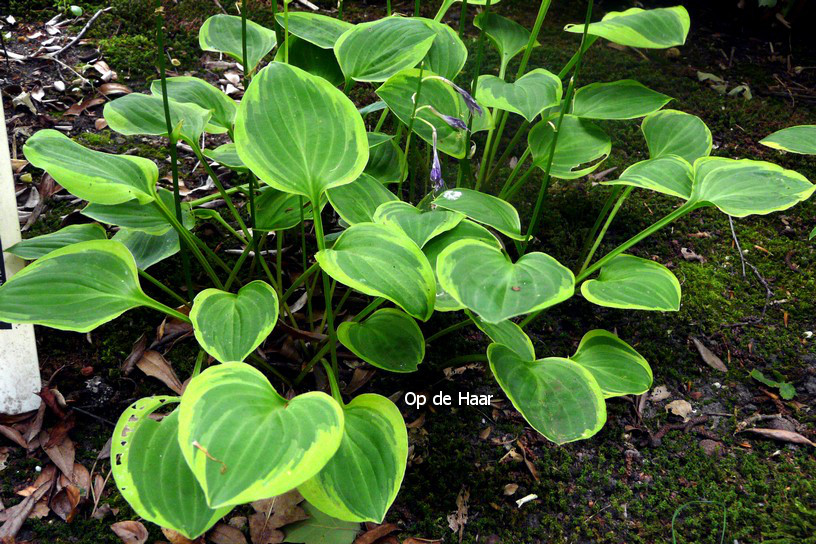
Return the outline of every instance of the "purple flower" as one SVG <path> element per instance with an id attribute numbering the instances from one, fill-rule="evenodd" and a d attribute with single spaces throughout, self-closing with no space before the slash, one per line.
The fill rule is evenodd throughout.
<path id="1" fill-rule="evenodd" d="M 450 84 L 462 97 L 471 113 L 471 114 L 480 116 L 483 114 L 483 110 L 473 97 L 465 90 L 454 83 L 450 82 Z"/>
<path id="2" fill-rule="evenodd" d="M 462 130 L 467 130 L 467 126 L 465 122 L 458 118 L 452 116 L 441 114 L 440 117 L 450 126 L 455 129 Z"/>
<path id="3" fill-rule="evenodd" d="M 433 160 L 430 175 L 430 179 L 433 185 L 434 191 L 438 192 L 445 187 L 445 183 L 442 177 L 441 165 L 439 160 L 437 148 L 437 135 L 435 130 L 433 133 Z"/>

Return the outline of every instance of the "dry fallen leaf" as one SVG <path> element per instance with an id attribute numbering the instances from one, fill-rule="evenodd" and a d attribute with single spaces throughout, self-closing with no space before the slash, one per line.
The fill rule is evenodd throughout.
<path id="1" fill-rule="evenodd" d="M 784 442 L 807 445 L 816 447 L 816 444 L 801 434 L 791 431 L 776 429 L 754 428 L 746 429 L 745 432 L 749 432 L 768 438 Z"/>
<path id="2" fill-rule="evenodd" d="M 50 447 L 44 446 L 49 443 L 49 432 L 44 430 L 40 434 L 40 443 L 43 444 L 43 449 L 54 464 L 70 479 L 73 477 L 73 473 L 75 453 L 73 441 L 66 435 L 60 443 Z"/>
<path id="3" fill-rule="evenodd" d="M 668 389 L 666 385 L 662 385 L 654 388 L 648 397 L 650 401 L 655 402 L 659 402 L 666 399 L 670 398 L 671 394 Z"/>
<path id="4" fill-rule="evenodd" d="M 690 419 L 689 415 L 693 410 L 691 404 L 687 401 L 680 399 L 681 400 L 676 400 L 669 403 L 665 406 L 666 411 L 669 411 L 673 414 L 682 417 L 684 421 L 688 421 Z"/>
<path id="5" fill-rule="evenodd" d="M 505 486 L 503 490 L 504 495 L 509 496 L 513 495 L 518 489 L 519 485 L 514 483 L 510 483 L 506 485 Z"/>
<path id="6" fill-rule="evenodd" d="M 80 501 L 80 490 L 75 484 L 69 484 L 55 494 L 50 503 L 50 507 L 53 512 L 62 519 L 69 523 L 73 520 L 77 512 L 77 508 Z"/>
<path id="7" fill-rule="evenodd" d="M 41 488 L 16 505 L 0 512 L 0 520 L 3 524 L 0 528 L 0 542 L 4 543 L 9 542 L 13 543 L 24 522 L 29 516 L 37 503 L 47 492 L 50 488 L 50 484 L 44 484 Z"/>
<path id="8" fill-rule="evenodd" d="M 469 492 L 468 488 L 463 487 L 457 497 L 456 501 L 457 507 L 457 511 L 447 516 L 448 523 L 450 528 L 454 533 L 458 533 L 459 541 L 461 543 L 465 526 L 468 521 L 468 507 Z"/>
<path id="9" fill-rule="evenodd" d="M 143 524 L 137 521 L 123 521 L 112 524 L 111 527 L 112 531 L 121 539 L 124 544 L 144 544 L 149 537 L 148 532 Z"/>
<path id="10" fill-rule="evenodd" d="M 391 523 L 387 523 L 375 527 L 365 532 L 354 540 L 353 544 L 372 544 L 399 529 L 397 525 Z"/>
<path id="11" fill-rule="evenodd" d="M 722 372 L 728 372 L 728 369 L 721 359 L 707 348 L 704 344 L 692 336 L 692 340 L 703 360 L 708 366 Z"/>
<path id="12" fill-rule="evenodd" d="M 281 544 L 286 536 L 283 532 L 271 526 L 270 520 L 265 513 L 257 512 L 249 516 L 250 537 L 253 544 Z"/>
<path id="13" fill-rule="evenodd" d="M 80 116 L 83 112 L 89 108 L 105 103 L 107 101 L 103 98 L 99 97 L 94 97 L 92 98 L 88 98 L 78 103 L 74 104 L 67 109 L 64 113 L 65 116 Z"/>
<path id="14" fill-rule="evenodd" d="M 213 529 L 209 535 L 208 539 L 215 544 L 247 544 L 246 538 L 241 531 L 224 523 L 218 523 Z"/>
<path id="15" fill-rule="evenodd" d="M 0 425 L 0 434 L 19 445 L 19 446 L 23 448 L 27 448 L 27 442 L 24 438 L 21 433 L 12 427 Z"/>
<path id="16" fill-rule="evenodd" d="M 172 544 L 193 544 L 193 541 L 189 539 L 177 532 L 170 529 L 161 528 L 162 533 L 168 540 Z"/>
<path id="17" fill-rule="evenodd" d="M 126 376 L 130 375 L 137 362 L 141 359 L 147 347 L 147 336 L 143 333 L 132 346 L 132 350 L 128 356 L 123 362 L 120 368 L 121 373 Z"/>
<path id="18" fill-rule="evenodd" d="M 149 350 L 144 352 L 142 356 L 136 364 L 139 369 L 147 375 L 158 379 L 177 394 L 181 395 L 183 391 L 182 383 L 177 376 L 169 362 L 159 353 L 155 351 Z"/>

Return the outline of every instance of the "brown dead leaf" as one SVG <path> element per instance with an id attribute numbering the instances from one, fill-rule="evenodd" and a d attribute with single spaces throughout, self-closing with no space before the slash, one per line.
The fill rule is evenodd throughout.
<path id="1" fill-rule="evenodd" d="M 764 437 L 783 442 L 807 445 L 816 447 L 816 444 L 804 436 L 796 432 L 778 429 L 752 428 L 751 429 L 747 429 L 743 432 L 750 432 Z"/>
<path id="2" fill-rule="evenodd" d="M 278 496 L 260 500 L 251 503 L 252 508 L 258 513 L 264 514 L 269 520 L 267 524 L 274 529 L 276 529 L 295 522 L 307 519 L 309 515 L 298 505 L 304 500 L 301 494 L 295 489 Z"/>
<path id="3" fill-rule="evenodd" d="M 84 100 L 69 107 L 64 113 L 65 116 L 80 116 L 83 112 L 89 108 L 102 104 L 106 102 L 106 98 L 96 97 L 88 98 Z"/>
<path id="4" fill-rule="evenodd" d="M 285 535 L 283 532 L 271 526 L 265 513 L 260 512 L 256 512 L 249 517 L 250 536 L 253 544 L 279 544 L 284 541 Z"/>
<path id="5" fill-rule="evenodd" d="M 94 121 L 94 126 L 96 130 L 100 130 L 100 131 L 108 127 L 108 124 L 106 119 L 102 117 L 98 118 Z"/>
<path id="6" fill-rule="evenodd" d="M 27 442 L 21 433 L 12 427 L 4 425 L 0 425 L 0 435 L 4 436 L 21 447 L 23 448 L 27 448 Z"/>
<path id="7" fill-rule="evenodd" d="M 673 414 L 683 418 L 684 421 L 688 421 L 690 418 L 689 414 L 693 411 L 691 404 L 687 401 L 680 399 L 681 400 L 676 400 L 669 403 L 665 406 L 665 409 Z"/>
<path id="8" fill-rule="evenodd" d="M 29 161 L 22 159 L 11 159 L 13 173 L 20 173 L 29 163 Z"/>
<path id="9" fill-rule="evenodd" d="M 728 369 L 721 359 L 712 352 L 696 338 L 692 337 L 692 340 L 703 360 L 708 366 L 722 372 L 728 372 Z"/>
<path id="10" fill-rule="evenodd" d="M 479 436 L 480 439 L 484 440 L 488 439 L 493 429 L 493 427 L 492 426 L 488 426 L 480 431 Z"/>
<path id="11" fill-rule="evenodd" d="M 34 418 L 29 425 L 23 436 L 26 441 L 30 444 L 33 439 L 38 436 L 41 431 L 46 408 L 46 403 L 41 403 Z"/>
<path id="12" fill-rule="evenodd" d="M 112 524 L 111 527 L 112 531 L 121 539 L 124 544 L 144 544 L 147 540 L 149 536 L 148 531 L 142 523 L 137 521 L 123 521 Z"/>
<path id="13" fill-rule="evenodd" d="M 63 487 L 73 483 L 80 491 L 81 497 L 86 498 L 89 496 L 91 485 L 91 479 L 90 474 L 86 468 L 82 464 L 75 462 L 74 465 L 72 478 L 68 479 L 64 474 L 60 475 L 59 482 L 60 486 Z"/>
<path id="14" fill-rule="evenodd" d="M 69 523 L 73 520 L 77 512 L 77 508 L 80 501 L 80 490 L 75 484 L 68 484 L 55 494 L 50 503 L 50 507 L 53 512 L 62 519 Z"/>
<path id="15" fill-rule="evenodd" d="M 697 261 L 701 263 L 705 263 L 706 259 L 700 255 L 696 254 L 693 250 L 683 247 L 682 246 L 681 251 L 682 257 L 687 261 Z"/>
<path id="16" fill-rule="evenodd" d="M 215 544 L 247 544 L 246 538 L 241 531 L 224 523 L 218 523 L 213 529 L 209 535 L 208 539 Z"/>
<path id="17" fill-rule="evenodd" d="M 462 487 L 456 499 L 457 508 L 456 512 L 449 514 L 447 517 L 448 524 L 450 528 L 454 533 L 458 533 L 459 542 L 462 543 L 464 528 L 468 521 L 468 507 L 469 491 L 467 487 Z"/>
<path id="18" fill-rule="evenodd" d="M 416 537 L 409 537 L 404 540 L 402 544 L 439 544 L 444 540 L 440 539 L 427 539 Z"/>
<path id="19" fill-rule="evenodd" d="M 509 483 L 504 487 L 503 491 L 504 495 L 508 496 L 512 496 L 518 489 L 518 484 L 513 483 Z"/>
<path id="20" fill-rule="evenodd" d="M 352 377 L 348 384 L 344 390 L 344 394 L 351 395 L 368 382 L 374 375 L 376 371 L 374 369 L 360 368 L 356 368 L 353 373 Z"/>
<path id="21" fill-rule="evenodd" d="M 386 523 L 373 528 L 360 535 L 354 540 L 353 544 L 372 544 L 378 540 L 398 530 L 398 526 L 391 523 Z"/>
<path id="22" fill-rule="evenodd" d="M 75 426 L 75 420 L 74 415 L 70 414 L 60 421 L 53 427 L 48 430 L 48 442 L 42 443 L 43 448 L 50 448 L 63 442 L 67 436 L 69 431 Z"/>
<path id="23" fill-rule="evenodd" d="M 168 540 L 172 544 L 193 544 L 194 542 L 177 532 L 170 529 L 161 528 L 162 533 Z"/>
<path id="24" fill-rule="evenodd" d="M 29 516 L 37 503 L 51 487 L 47 485 L 43 485 L 40 489 L 16 505 L 0 512 L 0 522 L 4 522 L 0 529 L 0 542 L 6 543 L 7 542 L 13 543 L 24 522 Z"/>
<path id="25" fill-rule="evenodd" d="M 120 368 L 121 373 L 126 376 L 130 375 L 136 364 L 142 357 L 147 347 L 147 336 L 143 333 L 133 345 L 130 353 L 126 359 L 123 362 Z"/>
<path id="26" fill-rule="evenodd" d="M 43 445 L 43 449 L 51 460 L 69 479 L 73 477 L 73 470 L 75 454 L 75 449 L 73 441 L 66 435 L 60 443 L 48 448 Z M 40 444 L 46 444 L 50 441 L 48 431 L 43 430 L 40 434 Z"/>
<path id="27" fill-rule="evenodd" d="M 105 83 L 98 87 L 98 91 L 103 95 L 107 96 L 110 95 L 114 95 L 129 94 L 133 92 L 130 88 L 125 85 L 118 83 Z"/>
<path id="28" fill-rule="evenodd" d="M 148 349 L 142 356 L 136 364 L 139 369 L 147 375 L 158 379 L 177 394 L 181 395 L 183 391 L 182 384 L 168 361 L 159 353 Z"/>
<path id="29" fill-rule="evenodd" d="M 661 385 L 654 388 L 647 399 L 653 402 L 658 402 L 670 398 L 671 394 L 668 389 L 666 385 Z"/>

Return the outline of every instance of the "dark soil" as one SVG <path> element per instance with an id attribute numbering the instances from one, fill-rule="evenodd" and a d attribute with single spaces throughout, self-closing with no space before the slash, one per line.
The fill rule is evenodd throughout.
<path id="1" fill-rule="evenodd" d="M 782 416 L 758 424 L 794 430 L 816 442 L 816 352 L 812 335 L 816 330 L 816 244 L 806 239 L 816 220 L 814 199 L 785 212 L 735 221 L 735 230 L 749 264 L 744 275 L 726 215 L 702 209 L 638 245 L 633 253 L 658 260 L 673 269 L 683 286 L 683 306 L 678 313 L 634 313 L 595 307 L 577 297 L 548 311 L 529 328 L 539 357 L 571 355 L 585 331 L 601 328 L 616 332 L 649 360 L 655 375 L 654 386 L 665 386 L 670 396 L 658 401 L 623 398 L 608 401 L 609 419 L 604 429 L 590 440 L 555 447 L 530 429 L 506 401 L 490 407 L 442 407 L 416 412 L 401 404 L 410 427 L 411 457 L 403 488 L 386 521 L 398 523 L 402 535 L 475 543 L 601 543 L 714 542 L 816 543 L 816 460 L 813 447 L 768 441 L 737 430 L 739 423 L 756 414 Z M 744 10 L 730 2 L 688 2 L 693 27 L 686 46 L 673 51 L 620 51 L 601 41 L 588 52 L 580 83 L 633 78 L 676 99 L 668 107 L 699 115 L 713 131 L 716 155 L 771 160 L 816 180 L 816 159 L 778 153 L 756 143 L 782 126 L 816 122 L 816 42 L 807 19 L 815 20 L 813 2 L 791 2 L 789 31 L 772 13 L 746 0 Z M 155 339 L 159 318 L 148 311 L 133 311 L 87 335 L 37 328 L 43 378 L 80 411 L 71 436 L 77 445 L 77 461 L 90 468 L 105 443 L 121 410 L 136 397 L 168 393 L 162 384 L 135 371 L 126 377 L 120 367 L 141 333 Z M 94 94 L 87 88 L 61 94 L 49 88 L 35 115 L 24 107 L 11 107 L 11 98 L 38 85 L 77 78 L 68 69 L 52 62 L 32 60 L 1 67 L 4 107 L 13 152 L 20 156 L 24 140 L 41 127 L 63 126 L 81 143 L 101 150 L 132 153 L 157 160 L 164 173 L 169 169 L 159 140 L 125 138 L 93 124 L 101 115 L 101 104 L 74 118 L 63 114 L 69 105 Z M 134 91 L 144 91 L 155 76 L 151 1 L 112 0 L 113 9 L 92 28 L 87 44 L 73 47 L 59 58 L 75 70 L 100 55 Z M 434 342 L 419 373 L 396 377 L 379 372 L 358 391 L 444 393 L 483 393 L 505 398 L 484 363 L 459 362 L 464 355 L 483 354 L 488 339 L 471 327 Z M 536 245 L 569 266 L 577 264 L 584 238 L 608 194 L 608 189 L 587 178 L 553 184 Z M 119 513 L 92 520 L 87 505 L 69 525 L 53 516 L 27 522 L 19 539 L 39 543 L 120 542 L 109 528 L 111 522 L 136 518 L 110 481 L 103 499 Z M 216 2 L 180 0 L 168 5 L 169 53 L 181 63 L 177 70 L 216 81 L 224 75 L 216 64 L 204 70 L 196 33 L 203 19 L 217 11 Z M 577 48 L 578 37 L 562 32 L 563 25 L 583 19 L 582 3 L 555 1 L 530 64 L 557 72 Z M 639 190 L 625 203 L 601 250 L 609 250 L 673 209 L 675 200 Z M 0 498 L 7 508 L 20 500 L 14 492 L 31 483 L 47 459 L 41 450 L 28 453 L 0 438 L 0 447 L 9 446 L 7 467 L 0 472 Z M 44 38 L 25 39 L 55 14 L 51 1 L 10 2 L 18 21 L 6 43 L 10 51 L 30 55 Z M 638 122 L 604 123 L 613 140 L 613 153 L 600 170 L 616 167 L 618 172 L 647 155 Z M 23 235 L 36 236 L 77 220 L 78 203 L 50 198 Z M 797 393 L 792 403 L 781 401 L 770 389 L 747 376 L 753 368 L 793 383 Z M 165 353 L 180 377 L 189 375 L 196 352 L 193 340 L 181 340 Z M 754 98 L 722 95 L 697 80 L 698 71 L 715 73 L 729 86 L 748 85 Z M 538 6 L 533 1 L 503 0 L 500 10 L 530 28 Z M 346 2 L 347 19 L 358 21 L 384 15 L 380 2 Z M 457 495 L 469 493 L 468 522 L 460 536 L 452 533 L 446 518 L 457 510 Z M 288 360 L 279 339 L 266 345 L 269 360 L 284 373 L 295 374 L 299 363 Z M 698 338 L 727 364 L 727 374 L 705 365 L 690 339 Z M 185 185 L 192 190 L 207 178 L 194 159 L 182 152 Z M 669 401 L 687 399 L 695 410 L 689 426 L 663 409 Z M 532 176 L 528 191 L 514 199 L 524 222 L 530 216 L 539 180 Z M 183 285 L 178 262 L 171 260 L 150 271 L 173 285 Z M 223 232 L 207 223 L 197 230 L 218 251 Z M 257 22 L 270 24 L 267 2 L 251 2 Z M 42 172 L 28 169 L 16 175 L 23 200 L 27 173 L 39 186 Z M 424 326 L 427 336 L 454 321 L 444 314 Z M 293 274 L 300 270 L 298 247 L 286 253 Z M 361 87 L 353 95 L 360 104 L 371 101 L 371 88 Z M 624 2 L 598 2 L 597 15 L 621 7 Z M 488 47 L 485 71 L 495 73 L 498 59 Z M 411 13 L 413 2 L 394 2 L 396 11 Z M 450 23 L 458 29 L 458 4 L 449 13 Z M 434 16 L 436 2 L 423 6 L 423 15 Z M 538 497 L 519 507 L 515 501 L 532 493 Z M 467 34 L 468 46 L 475 52 L 476 33 Z M 702 258 L 686 261 L 683 249 L 692 251 Z M 306 387 L 326 385 L 318 374 Z M 511 496 L 503 493 L 508 483 L 519 486 Z M 85 22 L 78 22 L 64 32 L 75 33 Z M 163 538 L 151 525 L 151 541 Z M 353 374 L 349 367 L 342 376 L 347 384 Z M 100 6 L 84 2 L 87 13 Z M 95 81 L 94 69 L 83 74 Z"/>

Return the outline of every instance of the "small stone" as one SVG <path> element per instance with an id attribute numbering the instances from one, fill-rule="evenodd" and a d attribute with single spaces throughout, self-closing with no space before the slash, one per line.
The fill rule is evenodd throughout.
<path id="1" fill-rule="evenodd" d="M 706 455 L 711 456 L 720 455 L 722 452 L 722 443 L 709 439 L 702 439 L 699 444 L 701 448 Z"/>

